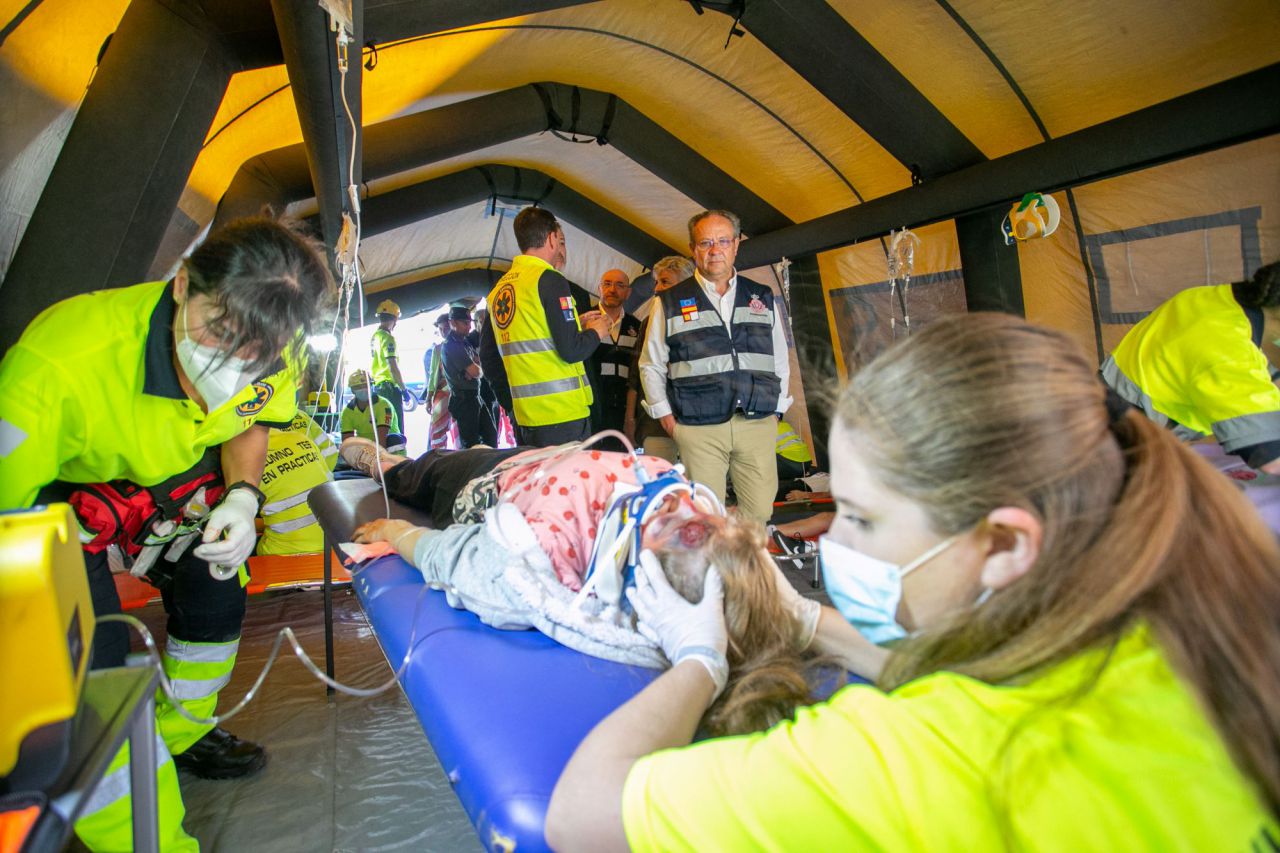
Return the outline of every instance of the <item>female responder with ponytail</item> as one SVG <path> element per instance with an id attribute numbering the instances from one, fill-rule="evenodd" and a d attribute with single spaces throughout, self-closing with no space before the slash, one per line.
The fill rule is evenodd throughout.
<path id="1" fill-rule="evenodd" d="M 333 287 L 320 247 L 289 224 L 264 218 L 235 221 L 214 232 L 185 260 L 173 280 L 83 294 L 53 305 L 36 318 L 0 363 L 0 510 L 65 499 L 77 508 L 96 615 L 120 612 L 110 566 L 154 559 L 151 579 L 159 578 L 169 619 L 164 665 L 184 706 L 197 716 L 211 716 L 235 661 L 245 594 L 238 580 L 217 580 L 210 571 L 233 575 L 253 549 L 269 426 L 287 426 L 296 411 L 295 381 L 305 339 Z M 159 772 L 162 849 L 195 847 L 181 827 L 183 810 L 171 753 L 197 775 L 223 779 L 254 772 L 266 763 L 263 749 L 216 728 L 194 725 L 163 701 L 157 704 L 158 734 L 164 741 Z M 131 840 L 127 752 L 122 749 L 75 828 L 90 849 L 128 849 Z M 93 667 L 122 666 L 129 646 L 125 625 L 98 624 L 93 651 Z M 195 530 L 192 516 L 207 513 L 202 530 L 175 565 L 156 555 L 182 544 L 174 533 Z M 165 514 L 163 522 L 135 531 L 125 519 L 113 527 L 102 519 L 129 516 L 123 510 Z M 222 496 L 211 507 L 197 506 L 195 493 Z M 177 507 L 176 521 L 164 513 Z"/>
<path id="2" fill-rule="evenodd" d="M 837 518 L 823 544 L 823 557 L 860 581 L 862 604 L 906 630 L 874 685 L 851 685 L 764 733 L 687 745 L 716 691 L 715 656 L 726 649 L 724 615 L 717 595 L 656 610 L 647 624 L 676 665 L 594 728 L 566 767 L 549 805 L 545 837 L 558 850 L 882 849 L 887 850 L 1276 850 L 1280 835 L 1280 545 L 1235 486 L 1168 432 L 1106 394 L 1090 362 L 1066 336 L 1002 314 L 948 316 L 896 345 L 855 375 L 837 403 L 830 443 Z M 851 628 L 830 608 L 822 610 L 814 646 L 839 655 Z M 661 572 L 638 581 L 664 600 Z"/>

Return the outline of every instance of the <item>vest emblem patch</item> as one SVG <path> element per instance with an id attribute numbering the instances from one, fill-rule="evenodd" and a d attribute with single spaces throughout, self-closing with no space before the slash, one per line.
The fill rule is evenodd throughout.
<path id="1" fill-rule="evenodd" d="M 697 308 L 696 299 L 689 298 L 687 299 L 681 299 L 679 305 L 683 322 L 697 321 L 699 313 Z"/>
<path id="2" fill-rule="evenodd" d="M 500 287 L 494 297 L 490 306 L 495 324 L 500 329 L 506 329 L 510 324 L 515 314 L 516 304 L 516 296 L 514 286 L 509 282 Z"/>

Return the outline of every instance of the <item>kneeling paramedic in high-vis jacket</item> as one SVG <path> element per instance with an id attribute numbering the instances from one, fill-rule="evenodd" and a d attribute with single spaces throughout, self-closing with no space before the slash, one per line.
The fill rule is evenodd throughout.
<path id="1" fill-rule="evenodd" d="M 235 221 L 210 235 L 184 262 L 172 280 L 88 293 L 55 304 L 37 317 L 0 363 L 0 511 L 64 499 L 76 508 L 96 615 L 121 611 L 111 572 L 131 569 L 160 586 L 169 618 L 164 666 L 180 702 L 194 717 L 209 718 L 234 664 L 244 607 L 243 563 L 254 548 L 269 425 L 287 426 L 296 408 L 295 378 L 305 338 L 333 288 L 326 263 L 316 244 L 284 222 L 260 218 Z M 161 698 L 158 703 L 160 843 L 164 850 L 195 849 L 196 843 L 182 828 L 183 807 L 172 755 L 199 776 L 228 778 L 253 772 L 265 764 L 264 750 L 214 727 L 192 723 Z M 131 847 L 128 748 L 118 753 L 75 827 L 82 840 L 93 850 L 123 850 Z M 124 625 L 104 622 L 95 628 L 93 667 L 122 666 L 130 644 Z"/>

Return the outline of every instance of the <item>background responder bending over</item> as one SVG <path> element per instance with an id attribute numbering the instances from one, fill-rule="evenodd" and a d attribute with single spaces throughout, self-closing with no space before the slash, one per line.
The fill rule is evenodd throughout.
<path id="1" fill-rule="evenodd" d="M 1100 369 L 1103 379 L 1121 398 L 1186 441 L 1213 435 L 1227 452 L 1237 455 L 1251 466 L 1270 474 L 1280 474 L 1280 392 L 1272 378 L 1280 348 L 1280 261 L 1259 268 L 1250 281 L 1184 290 L 1162 304 L 1129 331 Z"/>
<path id="2" fill-rule="evenodd" d="M 287 426 L 296 410 L 295 377 L 305 339 L 333 287 L 319 246 L 288 224 L 257 217 L 233 222 L 211 234 L 183 263 L 173 280 L 93 292 L 62 301 L 40 313 L 0 363 L 0 509 L 20 508 L 89 493 L 86 484 L 111 487 L 104 492 L 124 501 L 154 500 L 156 506 L 172 505 L 192 478 L 208 479 L 201 491 L 223 495 L 209 510 L 202 535 L 185 535 L 189 549 L 177 564 L 156 560 L 169 579 L 162 590 L 169 618 L 164 664 L 184 705 L 198 716 L 210 716 L 234 664 L 245 603 L 241 583 L 212 579 L 208 565 L 239 567 L 253 549 L 269 426 Z M 157 704 L 158 730 L 165 743 L 158 772 L 161 846 L 165 851 L 196 847 L 181 827 L 183 808 L 171 752 L 197 774 L 222 779 L 257 771 L 266 761 L 262 747 L 181 718 L 162 698 Z M 131 842 L 127 750 L 121 750 L 75 828 L 83 841 L 93 849 L 127 849 Z M 173 530 L 168 526 L 141 530 L 82 529 L 86 567 L 96 615 L 121 611 L 109 564 L 112 554 L 126 566 L 138 555 L 135 540 Z M 130 646 L 125 626 L 113 623 L 96 627 L 92 667 L 122 666 Z M 221 480 L 207 478 L 208 455 L 221 470 Z"/>

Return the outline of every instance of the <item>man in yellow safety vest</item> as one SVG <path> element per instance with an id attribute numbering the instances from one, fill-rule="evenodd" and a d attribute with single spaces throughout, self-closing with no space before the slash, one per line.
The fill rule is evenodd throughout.
<path id="1" fill-rule="evenodd" d="M 551 211 L 532 206 L 521 211 L 514 220 L 515 237 L 521 253 L 514 258 L 511 267 L 490 292 L 487 299 L 491 322 L 486 323 L 481 342 L 481 352 L 494 347 L 500 352 L 510 386 L 520 445 L 549 446 L 584 439 L 590 435 L 590 407 L 593 397 L 583 364 L 609 332 L 610 320 L 599 311 L 578 312 L 567 281 L 560 273 L 566 261 L 565 233 Z"/>

